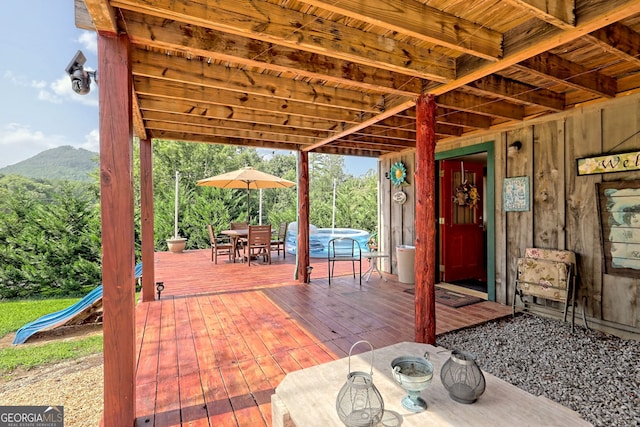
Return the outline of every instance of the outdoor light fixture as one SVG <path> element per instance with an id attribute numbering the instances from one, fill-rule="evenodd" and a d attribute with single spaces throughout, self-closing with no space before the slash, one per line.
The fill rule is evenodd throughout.
<path id="1" fill-rule="evenodd" d="M 509 155 L 513 155 L 520 151 L 520 150 L 522 147 L 522 143 L 519 141 L 515 141 L 508 146 L 508 153 Z"/>
<path id="2" fill-rule="evenodd" d="M 73 91 L 84 96 L 90 92 L 91 78 L 92 76 L 97 85 L 97 71 L 86 71 L 83 66 L 86 62 L 86 58 L 82 52 L 83 51 L 78 50 L 65 70 L 70 77 Z"/>
<path id="3" fill-rule="evenodd" d="M 163 282 L 156 282 L 156 286 L 158 299 L 162 298 L 161 297 L 161 293 L 164 289 L 165 287 Z"/>

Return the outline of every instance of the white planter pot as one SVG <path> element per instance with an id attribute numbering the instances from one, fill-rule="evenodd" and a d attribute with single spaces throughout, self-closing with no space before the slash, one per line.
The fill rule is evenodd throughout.
<path id="1" fill-rule="evenodd" d="M 176 237 L 174 238 L 168 239 L 166 240 L 168 247 L 169 251 L 173 253 L 180 253 L 184 251 L 186 244 L 187 238 Z"/>

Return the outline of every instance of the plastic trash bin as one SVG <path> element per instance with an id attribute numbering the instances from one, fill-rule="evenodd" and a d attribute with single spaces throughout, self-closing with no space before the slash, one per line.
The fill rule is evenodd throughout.
<path id="1" fill-rule="evenodd" d="M 404 245 L 400 245 L 396 247 L 397 258 L 398 276 L 399 282 L 404 283 L 413 284 L 415 281 L 414 265 L 415 259 L 415 246 Z"/>

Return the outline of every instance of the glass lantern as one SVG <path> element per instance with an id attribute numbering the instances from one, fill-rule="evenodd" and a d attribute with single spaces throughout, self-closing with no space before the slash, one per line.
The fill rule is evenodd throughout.
<path id="1" fill-rule="evenodd" d="M 460 403 L 469 404 L 474 402 L 484 393 L 486 384 L 484 376 L 477 364 L 475 355 L 466 351 L 454 350 L 451 354 L 450 358 L 443 364 L 441 371 L 441 381 L 452 399 Z"/>
<path id="2" fill-rule="evenodd" d="M 336 401 L 336 410 L 341 421 L 348 427 L 361 427 L 376 426 L 382 419 L 384 411 L 384 403 L 381 395 L 373 383 L 372 377 L 373 369 L 373 346 L 367 341 L 357 341 L 351 348 L 349 352 L 349 370 L 346 383 L 342 387 L 339 392 Z M 371 365 L 369 373 L 360 371 L 351 371 L 351 353 L 354 347 L 361 343 L 367 343 L 371 348 Z"/>

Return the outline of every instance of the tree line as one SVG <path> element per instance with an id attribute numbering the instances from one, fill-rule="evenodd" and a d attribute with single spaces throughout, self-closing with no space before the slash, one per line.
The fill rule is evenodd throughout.
<path id="1" fill-rule="evenodd" d="M 30 179 L 15 175 L 0 176 L 0 299 L 44 297 L 82 296 L 101 283 L 101 234 L 98 175 L 96 171 L 91 182 Z M 212 224 L 215 230 L 228 229 L 230 222 L 245 222 L 247 215 L 247 199 L 246 190 L 196 186 L 198 180 L 247 166 L 296 182 L 297 155 L 284 152 L 274 152 L 269 156 L 260 155 L 256 149 L 235 146 L 200 144 L 159 140 L 153 142 L 154 218 L 155 250 L 167 250 L 166 240 L 174 235 L 175 172 L 179 170 L 178 195 L 178 235 L 187 238 L 187 249 L 204 249 L 209 247 L 207 224 Z M 375 233 L 377 225 L 377 180 L 375 171 L 356 177 L 346 173 L 343 157 L 310 153 L 309 160 L 310 222 L 320 228 L 333 226 L 333 188 L 336 183 L 335 226 L 362 229 Z M 262 208 L 262 223 L 276 227 L 282 222 L 296 221 L 297 191 L 295 187 L 288 189 L 263 189 Z M 134 148 L 135 242 L 139 261 L 140 246 L 139 159 L 136 144 Z M 249 204 L 251 223 L 258 224 L 259 191 L 251 190 Z"/>

